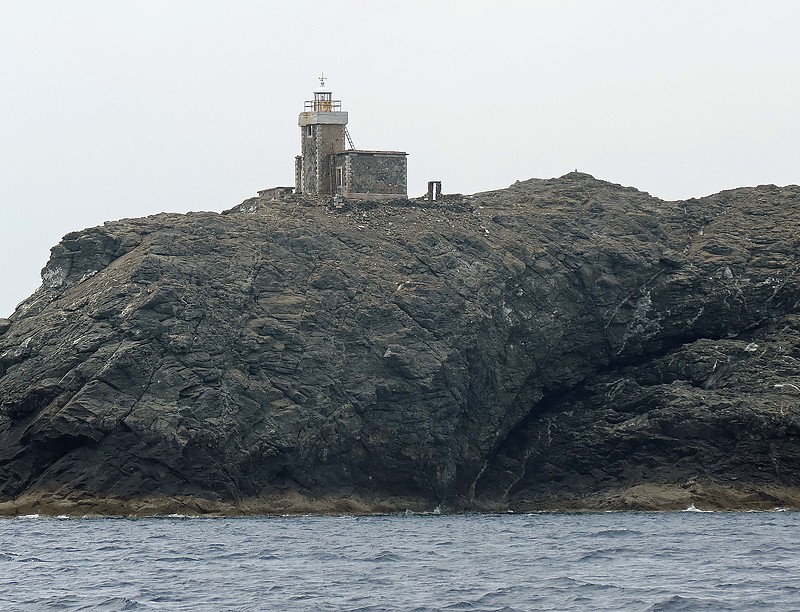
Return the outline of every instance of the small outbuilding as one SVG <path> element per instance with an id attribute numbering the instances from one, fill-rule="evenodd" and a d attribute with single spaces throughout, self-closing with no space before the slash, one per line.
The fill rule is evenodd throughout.
<path id="1" fill-rule="evenodd" d="M 407 153 L 398 151 L 381 151 L 347 150 L 331 157 L 334 168 L 334 192 L 348 198 L 376 198 L 407 197 Z"/>

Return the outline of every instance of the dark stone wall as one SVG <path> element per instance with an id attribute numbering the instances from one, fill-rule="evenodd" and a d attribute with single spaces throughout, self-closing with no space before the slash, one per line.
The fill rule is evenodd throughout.
<path id="1" fill-rule="evenodd" d="M 330 156 L 340 152 L 344 149 L 344 126 L 340 124 L 312 124 L 310 137 L 307 132 L 308 126 L 301 127 L 301 140 L 302 168 L 300 180 L 301 192 L 310 195 L 332 194 L 330 170 L 328 161 Z"/>
<path id="2" fill-rule="evenodd" d="M 353 193 L 398 194 L 406 195 L 407 191 L 407 161 L 406 156 L 378 154 L 356 154 L 350 156 L 352 165 L 352 185 L 351 189 Z"/>

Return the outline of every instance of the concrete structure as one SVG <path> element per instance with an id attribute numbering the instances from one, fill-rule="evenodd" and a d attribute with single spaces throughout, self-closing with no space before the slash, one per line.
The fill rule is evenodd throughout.
<path id="1" fill-rule="evenodd" d="M 301 154 L 295 158 L 295 192 L 310 195 L 339 195 L 346 198 L 362 198 L 381 199 L 407 197 L 407 153 L 398 151 L 371 151 L 354 149 L 347 132 L 348 113 L 341 110 L 341 101 L 333 100 L 330 90 L 315 91 L 313 100 L 305 102 L 304 112 L 300 113 L 298 122 L 301 132 Z"/>
<path id="2" fill-rule="evenodd" d="M 426 199 L 430 201 L 436 201 L 441 197 L 442 193 L 442 188 L 441 181 L 428 181 L 428 188 L 426 196 Z"/>

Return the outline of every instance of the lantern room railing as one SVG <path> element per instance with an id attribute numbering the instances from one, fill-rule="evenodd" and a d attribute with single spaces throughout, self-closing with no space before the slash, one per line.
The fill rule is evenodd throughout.
<path id="1" fill-rule="evenodd" d="M 341 111 L 341 100 L 331 100 L 331 92 L 314 92 L 314 100 L 308 100 L 304 102 L 304 111 L 323 112 L 337 112 Z"/>
<path id="2" fill-rule="evenodd" d="M 304 103 L 304 111 L 325 112 L 336 112 L 341 111 L 341 100 L 309 100 Z"/>

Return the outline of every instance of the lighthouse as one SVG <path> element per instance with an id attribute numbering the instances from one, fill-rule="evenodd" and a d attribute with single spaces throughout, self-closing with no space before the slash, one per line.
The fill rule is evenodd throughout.
<path id="1" fill-rule="evenodd" d="M 325 78 L 323 74 L 320 78 L 320 89 L 313 93 L 313 99 L 305 102 L 304 111 L 299 114 L 298 123 L 301 133 L 301 154 L 296 157 L 295 170 L 296 192 L 311 195 L 331 194 L 335 192 L 332 182 L 331 156 L 345 151 L 345 136 L 348 113 L 341 110 L 341 101 L 332 99 L 332 92 L 325 89 Z"/>
<path id="2" fill-rule="evenodd" d="M 325 75 L 320 77 L 320 88 L 313 92 L 313 99 L 305 101 L 303 112 L 299 113 L 298 123 L 301 139 L 301 154 L 295 157 L 295 193 L 313 196 L 339 195 L 346 198 L 367 199 L 407 198 L 407 153 L 400 151 L 357 150 L 352 144 L 347 129 L 348 113 L 341 110 L 341 101 L 333 99 L 331 91 L 325 87 Z"/>

